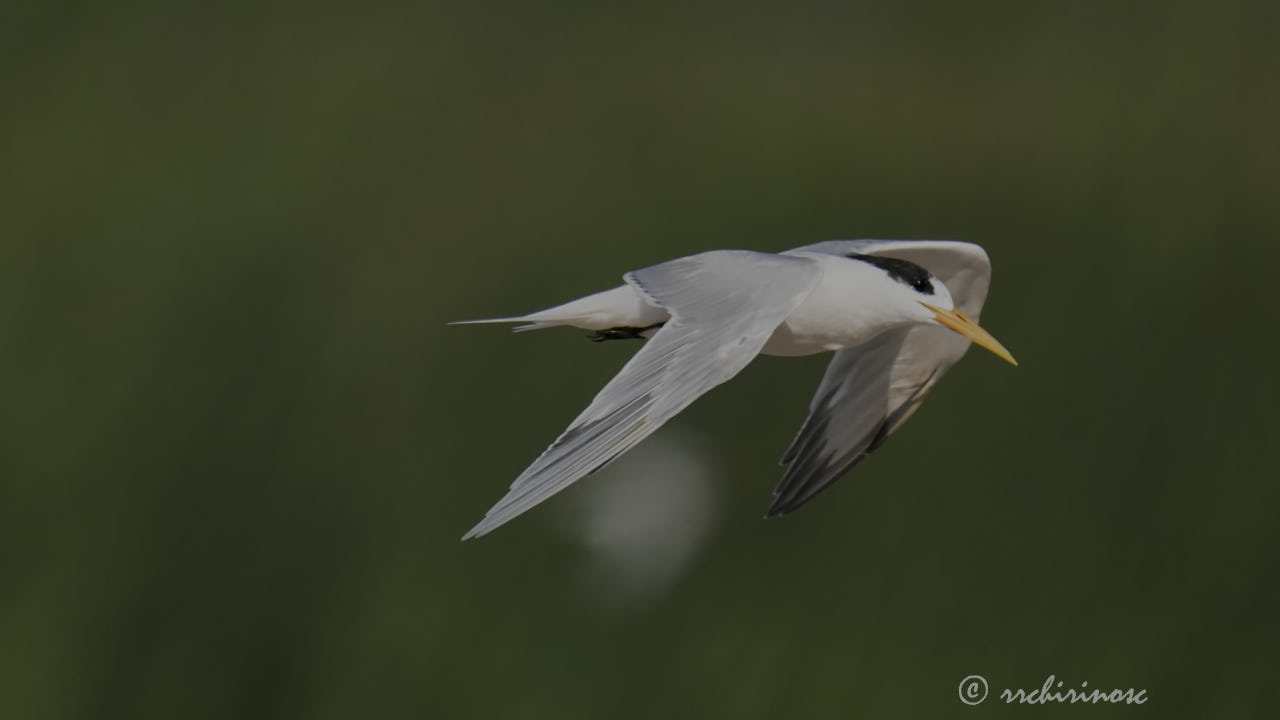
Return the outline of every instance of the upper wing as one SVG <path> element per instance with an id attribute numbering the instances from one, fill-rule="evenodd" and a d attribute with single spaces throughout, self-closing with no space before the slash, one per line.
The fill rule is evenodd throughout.
<path id="1" fill-rule="evenodd" d="M 913 413 L 942 375 L 964 355 L 970 343 L 966 338 L 943 327 L 915 326 L 886 332 L 861 345 L 836 352 L 810 405 L 810 413 L 781 462 L 788 467 L 775 492 L 768 516 L 791 512 L 825 488 L 888 438 Z M 958 307 L 977 321 L 991 280 L 988 255 L 976 244 L 948 241 L 917 241 L 835 240 L 795 249 L 843 255 L 858 253 L 906 259 L 929 270 L 946 284 Z"/>
<path id="2" fill-rule="evenodd" d="M 977 321 L 988 292 L 991 270 L 988 256 L 981 246 L 968 242 L 937 240 L 831 240 L 792 249 L 783 254 L 798 252 L 814 252 L 844 256 L 855 253 L 898 258 L 910 261 L 928 270 L 945 283 L 957 305 L 965 314 Z"/>
<path id="3" fill-rule="evenodd" d="M 463 539 L 486 534 L 630 449 L 705 392 L 738 374 L 758 353 L 775 329 L 810 292 L 821 274 L 820 265 L 806 258 L 745 251 L 714 251 L 671 261 L 627 274 L 624 279 L 651 302 L 666 309 L 672 317 L 597 395 L 590 405 L 548 449 L 514 481 L 510 490 Z"/>

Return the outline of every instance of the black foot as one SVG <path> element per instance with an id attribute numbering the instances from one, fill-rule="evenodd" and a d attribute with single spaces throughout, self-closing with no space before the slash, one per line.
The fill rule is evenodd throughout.
<path id="1" fill-rule="evenodd" d="M 664 323 L 657 323 L 653 325 L 642 327 L 617 327 L 595 332 L 587 338 L 594 342 L 600 342 L 608 340 L 635 339 L 644 339 L 643 333 L 662 326 Z"/>

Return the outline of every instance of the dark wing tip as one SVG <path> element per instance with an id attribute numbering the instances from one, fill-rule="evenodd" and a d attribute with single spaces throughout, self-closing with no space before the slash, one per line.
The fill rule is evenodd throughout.
<path id="1" fill-rule="evenodd" d="M 870 448 L 853 454 L 842 462 L 820 462 L 818 467 L 812 469 L 795 467 L 789 468 L 775 493 L 775 497 L 765 515 L 766 519 L 788 514 L 796 510 L 830 487 L 869 453 Z"/>
<path id="2" fill-rule="evenodd" d="M 788 468 L 774 491 L 775 498 L 766 513 L 767 518 L 788 514 L 806 503 L 849 471 L 865 457 L 883 445 L 894 431 L 922 402 L 926 394 L 924 390 L 929 387 L 936 374 L 936 369 L 909 397 L 876 425 L 874 430 L 853 447 L 857 449 L 839 456 L 821 440 L 822 432 L 830 418 L 824 415 L 815 421 L 816 413 L 807 420 L 799 435 L 784 455 L 782 462 Z"/>

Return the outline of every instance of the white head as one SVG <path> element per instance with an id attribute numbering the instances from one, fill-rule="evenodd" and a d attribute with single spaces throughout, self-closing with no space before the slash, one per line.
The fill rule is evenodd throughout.
<path id="1" fill-rule="evenodd" d="M 956 307 L 950 292 L 945 283 L 924 268 L 912 262 L 896 258 L 857 254 L 846 256 L 861 261 L 879 270 L 886 282 L 877 283 L 877 296 L 885 309 L 900 317 L 900 322 L 940 325 L 960 334 L 1011 363 L 1017 365 L 1010 353 L 992 336 Z"/>

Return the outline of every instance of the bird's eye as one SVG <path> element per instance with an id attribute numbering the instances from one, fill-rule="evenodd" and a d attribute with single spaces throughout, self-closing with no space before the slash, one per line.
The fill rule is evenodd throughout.
<path id="1" fill-rule="evenodd" d="M 920 279 L 912 283 L 912 287 L 919 292 L 925 294 L 933 294 L 933 287 L 931 283 L 928 279 Z"/>

